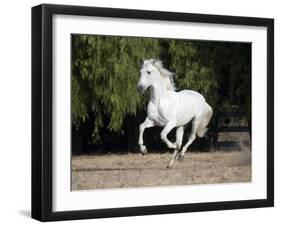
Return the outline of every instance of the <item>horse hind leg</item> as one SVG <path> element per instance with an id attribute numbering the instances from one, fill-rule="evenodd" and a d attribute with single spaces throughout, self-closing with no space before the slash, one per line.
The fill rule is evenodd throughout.
<path id="1" fill-rule="evenodd" d="M 199 125 L 200 123 L 200 121 L 199 120 L 195 118 L 192 123 L 192 127 L 191 132 L 189 136 L 189 138 L 187 142 L 183 147 L 180 153 L 179 158 L 180 161 L 183 160 L 185 153 L 186 152 L 188 147 L 192 144 L 196 137 L 196 133 Z"/>
<path id="2" fill-rule="evenodd" d="M 185 153 L 187 149 L 192 143 L 195 139 L 197 134 L 198 137 L 203 137 L 205 133 L 207 130 L 207 126 L 212 116 L 213 112 L 212 113 L 212 108 L 207 104 L 205 109 L 198 115 L 194 118 L 192 125 L 191 133 L 187 142 L 182 149 L 181 154 L 180 152 L 179 160 L 182 160 L 184 157 Z"/>
<path id="3" fill-rule="evenodd" d="M 183 136 L 184 132 L 184 127 L 182 126 L 180 127 L 178 127 L 176 131 L 176 147 L 172 156 L 171 161 L 170 159 L 168 166 L 167 164 L 167 168 L 172 168 L 178 155 L 178 151 L 180 150 L 182 143 Z"/>

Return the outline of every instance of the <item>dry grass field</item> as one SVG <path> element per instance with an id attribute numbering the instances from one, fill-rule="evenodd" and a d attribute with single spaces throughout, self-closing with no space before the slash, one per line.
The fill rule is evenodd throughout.
<path id="1" fill-rule="evenodd" d="M 184 161 L 177 161 L 175 165 L 172 169 L 167 169 L 166 166 L 171 156 L 171 153 L 159 154 L 148 154 L 144 156 L 140 154 L 119 154 L 103 155 L 88 155 L 74 156 L 72 159 L 72 190 L 93 189 L 132 187 L 163 186 L 174 185 L 203 184 L 241 182 L 247 182 L 251 181 L 251 152 L 247 150 L 241 151 L 219 151 L 204 153 L 186 153 Z"/>

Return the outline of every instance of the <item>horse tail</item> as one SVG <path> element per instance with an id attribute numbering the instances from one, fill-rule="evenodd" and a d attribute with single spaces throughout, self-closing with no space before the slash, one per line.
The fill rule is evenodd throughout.
<path id="1" fill-rule="evenodd" d="M 211 107 L 206 103 L 206 107 L 203 110 L 200 116 L 200 122 L 197 130 L 196 133 L 198 137 L 203 137 L 207 131 L 208 130 L 207 126 L 213 114 L 213 111 Z"/>

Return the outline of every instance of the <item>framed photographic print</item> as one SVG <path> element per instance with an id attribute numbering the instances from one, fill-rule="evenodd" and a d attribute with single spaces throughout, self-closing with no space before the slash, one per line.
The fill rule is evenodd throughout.
<path id="1" fill-rule="evenodd" d="M 274 19 L 152 11 L 43 4 L 32 8 L 32 217 L 41 221 L 46 221 L 174 213 L 185 212 L 267 207 L 274 206 Z"/>

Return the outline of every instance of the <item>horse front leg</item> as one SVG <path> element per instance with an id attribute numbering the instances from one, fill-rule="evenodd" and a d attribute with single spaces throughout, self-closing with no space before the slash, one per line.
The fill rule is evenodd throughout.
<path id="1" fill-rule="evenodd" d="M 177 149 L 176 148 L 176 143 L 174 143 L 170 142 L 168 138 L 167 137 L 168 133 L 174 128 L 175 128 L 176 124 L 173 122 L 168 122 L 164 128 L 161 133 L 161 138 L 166 144 L 169 148 Z"/>
<path id="2" fill-rule="evenodd" d="M 139 130 L 139 140 L 138 142 L 140 149 L 141 152 L 144 156 L 147 152 L 146 146 L 142 143 L 144 143 L 143 140 L 143 134 L 145 129 L 147 128 L 154 127 L 155 125 L 153 121 L 152 121 L 147 117 L 143 123 L 141 125 L 140 123 Z"/>

